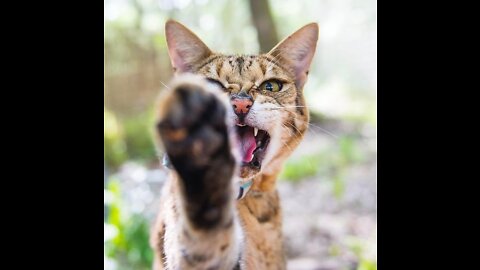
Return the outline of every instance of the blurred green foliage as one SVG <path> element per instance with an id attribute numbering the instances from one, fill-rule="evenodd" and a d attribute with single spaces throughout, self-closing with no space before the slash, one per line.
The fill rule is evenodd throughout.
<path id="1" fill-rule="evenodd" d="M 335 140 L 337 144 L 333 144 L 322 151 L 314 154 L 306 155 L 288 160 L 283 168 L 280 179 L 296 182 L 311 176 L 319 175 L 323 175 L 328 178 L 332 178 L 332 193 L 339 199 L 342 197 L 345 189 L 345 176 L 349 167 L 354 164 L 363 162 L 366 158 L 364 153 L 360 149 L 358 140 L 352 136 L 343 136 Z"/>
<path id="2" fill-rule="evenodd" d="M 134 160 L 138 162 L 148 162 L 156 159 L 155 150 L 152 136 L 153 134 L 153 115 L 151 110 L 133 116 L 129 116 L 122 119 L 117 118 L 114 113 L 105 109 L 104 112 L 104 158 L 108 166 L 112 168 L 116 168 L 127 160 Z"/>
<path id="3" fill-rule="evenodd" d="M 120 124 L 115 116 L 113 112 L 104 109 L 104 159 L 109 167 L 116 167 L 123 163 L 127 158 L 126 146 L 124 141 L 122 129 Z"/>
<path id="4" fill-rule="evenodd" d="M 113 173 L 124 161 L 133 160 L 143 163 L 156 160 L 151 131 L 154 126 L 151 111 L 152 100 L 171 78 L 171 67 L 167 51 L 164 33 L 164 22 L 169 18 L 177 19 L 191 29 L 215 51 L 230 53 L 256 53 L 259 47 L 256 40 L 256 30 L 251 23 L 247 1 L 207 0 L 183 1 L 170 0 L 152 1 L 119 1 L 105 0 L 105 105 L 110 111 L 105 110 L 105 130 L 104 135 L 105 161 Z M 316 54 L 304 93 L 312 112 L 322 112 L 320 119 L 328 118 L 376 124 L 376 75 L 376 40 L 375 1 L 336 0 L 318 1 L 271 1 L 271 9 L 280 39 L 285 37 L 306 23 L 315 21 L 320 24 L 321 34 Z M 364 154 L 360 149 L 356 138 L 346 136 L 336 140 L 332 146 L 317 153 L 289 160 L 280 177 L 292 182 L 317 175 L 331 181 L 333 194 L 339 199 L 343 194 L 348 167 L 362 161 Z M 120 205 L 120 189 L 113 180 L 108 187 L 117 198 L 109 207 L 108 222 L 118 229 L 119 234 L 106 244 L 106 252 L 118 262 L 119 269 L 151 269 L 151 254 L 148 247 L 147 224 L 143 218 L 135 215 L 131 216 Z M 362 259 L 358 270 L 374 270 L 370 261 Z"/>
<path id="5" fill-rule="evenodd" d="M 330 256 L 331 256 L 335 257 L 340 255 L 341 253 L 341 248 L 337 243 L 336 245 L 335 243 L 331 245 L 328 250 Z"/>
<path id="6" fill-rule="evenodd" d="M 324 158 L 323 152 L 318 154 L 314 155 L 303 156 L 297 159 L 289 160 L 285 165 L 281 174 L 280 178 L 296 182 L 301 180 L 307 177 L 316 175 L 320 168 L 319 164 L 323 164 Z"/>
<path id="7" fill-rule="evenodd" d="M 352 163 L 361 162 L 364 158 L 364 157 L 358 145 L 359 143 L 358 139 L 355 138 L 351 136 L 344 136 L 339 139 L 338 144 L 339 142 L 339 155 L 336 157 L 338 162 L 343 166 L 348 165 Z"/>
<path id="8" fill-rule="evenodd" d="M 130 159 L 134 159 L 138 161 L 149 161 L 156 158 L 155 153 L 155 148 L 153 142 L 153 130 L 154 124 L 153 115 L 150 110 L 143 113 L 133 116 L 131 116 L 123 120 L 122 124 L 123 124 L 125 135 L 125 143 L 127 148 L 127 152 Z"/>
<path id="9" fill-rule="evenodd" d="M 361 258 L 359 265 L 357 269 L 358 270 L 377 270 L 377 265 L 375 261 L 370 260 L 363 258 Z"/>
<path id="10" fill-rule="evenodd" d="M 364 240 L 354 237 L 352 237 L 348 239 L 347 244 L 351 251 L 356 255 L 359 260 L 359 262 L 358 266 L 356 270 L 375 270 L 377 269 L 377 265 L 376 261 L 373 260 L 364 255 L 365 251 L 366 244 Z"/>
<path id="11" fill-rule="evenodd" d="M 135 214 L 131 215 L 125 211 L 125 207 L 122 207 L 121 194 L 120 185 L 116 179 L 111 178 L 108 185 L 107 190 L 113 195 L 113 199 L 109 206 L 109 211 L 107 224 L 112 225 L 117 229 L 117 234 L 112 240 L 105 242 L 105 251 L 107 256 L 121 263 L 119 269 L 132 269 L 145 270 L 150 269 L 153 261 L 153 253 L 149 244 L 149 227 L 148 222 L 145 217 L 139 214 Z"/>

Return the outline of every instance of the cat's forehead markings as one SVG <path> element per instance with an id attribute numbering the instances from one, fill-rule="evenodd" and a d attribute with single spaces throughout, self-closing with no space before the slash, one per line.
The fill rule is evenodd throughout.
<path id="1" fill-rule="evenodd" d="M 228 58 L 228 62 L 231 67 L 233 68 L 233 64 L 234 58 L 233 56 L 229 56 Z"/>
<path id="2" fill-rule="evenodd" d="M 205 60 L 202 64 L 198 66 L 197 70 L 200 70 L 206 66 L 210 64 L 216 62 L 214 61 L 218 59 L 222 56 L 220 55 L 214 55 L 212 56 L 211 56 L 206 59 Z"/>
<path id="3" fill-rule="evenodd" d="M 237 66 L 239 69 L 240 71 L 243 68 L 244 62 L 245 61 L 243 57 L 242 56 L 238 56 L 240 57 L 237 57 L 235 61 L 236 61 L 237 65 Z"/>
<path id="4" fill-rule="evenodd" d="M 244 66 L 244 60 L 242 56 L 240 56 L 236 58 L 237 68 L 240 75 L 242 75 L 242 73 Z"/>
<path id="5" fill-rule="evenodd" d="M 224 62 L 223 60 L 219 60 L 217 63 L 213 63 L 213 64 L 216 68 L 216 75 L 219 77 L 217 78 L 221 78 L 221 73 Z"/>
<path id="6" fill-rule="evenodd" d="M 217 54 L 209 57 L 203 62 L 199 69 L 199 73 L 212 77 L 216 77 L 222 81 L 225 81 L 231 84 L 238 84 L 239 86 L 243 85 L 247 81 L 259 84 L 263 77 L 271 77 L 280 74 L 285 74 L 285 70 L 277 63 L 277 59 L 275 57 L 268 55 L 225 55 Z"/>
<path id="7" fill-rule="evenodd" d="M 215 65 L 212 65 L 208 66 L 208 69 L 210 76 L 218 76 L 218 69 L 215 68 Z"/>

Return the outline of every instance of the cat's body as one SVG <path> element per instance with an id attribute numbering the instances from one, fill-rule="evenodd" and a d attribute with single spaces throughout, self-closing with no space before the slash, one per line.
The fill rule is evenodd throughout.
<path id="1" fill-rule="evenodd" d="M 177 22 L 169 21 L 166 26 L 167 42 L 172 63 L 177 76 L 160 100 L 157 127 L 158 141 L 164 148 L 174 169 L 162 192 L 162 200 L 157 221 L 152 234 L 152 245 L 155 251 L 155 269 L 282 269 L 286 267 L 283 246 L 281 209 L 275 183 L 283 163 L 301 140 L 308 126 L 308 113 L 302 93 L 318 37 L 318 26 L 314 24 L 307 25 L 283 41 L 267 54 L 252 56 L 238 55 L 232 56 L 213 53 L 194 34 Z"/>

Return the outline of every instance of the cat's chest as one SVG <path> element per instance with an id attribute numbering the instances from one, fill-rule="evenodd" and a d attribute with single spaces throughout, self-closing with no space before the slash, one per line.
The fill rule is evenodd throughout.
<path id="1" fill-rule="evenodd" d="M 243 199 L 237 202 L 237 208 L 246 236 L 250 238 L 251 237 L 257 239 L 265 239 L 265 241 L 273 240 L 280 236 L 282 219 L 279 198 L 276 190 L 271 192 L 264 192 L 254 195 L 250 194 Z"/>
<path id="2" fill-rule="evenodd" d="M 252 198 L 247 197 L 245 201 L 239 201 L 237 207 L 242 225 L 244 237 L 244 245 L 243 258 L 246 269 L 284 269 L 285 263 L 283 259 L 284 250 L 283 247 L 281 212 L 279 205 L 278 196 L 265 196 L 268 198 Z"/>

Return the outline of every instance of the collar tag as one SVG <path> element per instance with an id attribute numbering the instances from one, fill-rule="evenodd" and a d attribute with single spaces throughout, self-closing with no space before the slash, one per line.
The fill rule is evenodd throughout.
<path id="1" fill-rule="evenodd" d="M 237 200 L 243 199 L 246 195 L 251 187 L 253 183 L 253 179 L 251 179 L 246 182 L 241 184 L 239 188 L 239 193 L 237 197 Z"/>
<path id="2" fill-rule="evenodd" d="M 173 169 L 173 167 L 171 163 L 167 154 L 165 153 L 163 156 L 162 160 L 162 164 L 165 168 L 172 169 Z"/>

